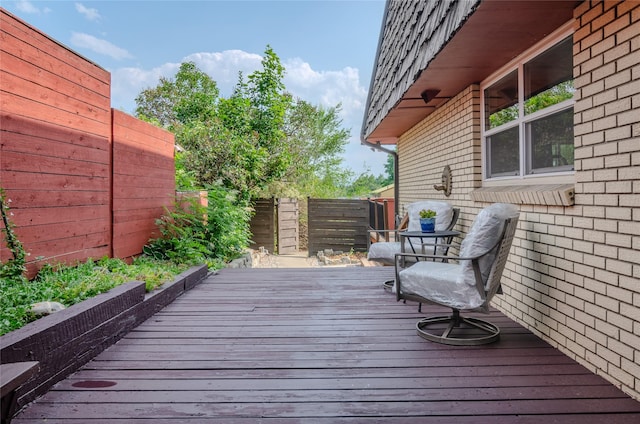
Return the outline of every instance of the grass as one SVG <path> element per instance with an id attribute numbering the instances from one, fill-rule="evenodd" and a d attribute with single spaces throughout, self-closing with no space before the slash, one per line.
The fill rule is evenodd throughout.
<path id="1" fill-rule="evenodd" d="M 180 273 L 187 269 L 189 265 L 177 265 L 171 262 L 155 260 L 144 256 L 136 259 L 130 266 L 121 260 L 105 258 L 97 261 L 91 260 L 73 267 L 65 266 L 45 266 L 32 281 L 18 282 L 0 278 L 0 335 L 5 334 L 39 318 L 30 312 L 30 308 L 33 303 L 48 301 L 60 302 L 67 307 L 105 292 L 128 281 L 145 281 L 147 292 L 153 291 L 164 283 L 171 281 Z"/>

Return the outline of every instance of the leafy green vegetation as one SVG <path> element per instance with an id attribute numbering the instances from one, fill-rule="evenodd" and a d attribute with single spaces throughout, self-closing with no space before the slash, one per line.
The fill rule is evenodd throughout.
<path id="1" fill-rule="evenodd" d="M 3 224 L 1 231 L 3 240 L 11 254 L 11 258 L 0 264 L 0 335 L 19 328 L 39 317 L 30 312 L 32 304 L 45 301 L 61 303 L 67 307 L 105 292 L 123 283 L 136 280 L 145 282 L 147 293 L 168 282 L 196 261 L 186 261 L 187 255 L 176 254 L 167 260 L 161 260 L 147 256 L 136 258 L 131 265 L 121 260 L 105 258 L 95 261 L 90 259 L 76 266 L 54 265 L 46 264 L 30 282 L 25 276 L 27 254 L 13 231 L 14 225 L 11 219 L 13 215 L 8 206 L 10 202 L 0 187 L 0 208 Z"/>
<path id="2" fill-rule="evenodd" d="M 160 78 L 158 86 L 143 90 L 136 98 L 136 116 L 161 126 L 174 133 L 177 145 L 183 150 L 176 156 L 176 180 L 179 189 L 203 189 L 208 186 L 218 184 L 235 193 L 239 200 L 263 197 L 325 198 L 366 196 L 381 186 L 382 180 L 392 182 L 393 175 L 374 177 L 369 171 L 355 177 L 353 171 L 343 168 L 342 154 L 348 141 L 350 131 L 342 127 L 341 105 L 325 108 L 291 96 L 287 91 L 283 81 L 286 70 L 273 50 L 267 45 L 261 68 L 245 78 L 240 74 L 232 95 L 227 98 L 221 97 L 215 81 L 192 62 L 182 63 L 174 78 Z"/>
<path id="3" fill-rule="evenodd" d="M 179 273 L 187 269 L 187 265 L 179 265 L 166 261 L 160 261 L 147 257 L 139 257 L 130 265 L 121 260 L 105 258 L 97 261 L 90 260 L 76 266 L 59 266 L 45 265 L 32 281 L 0 278 L 0 335 L 19 328 L 39 317 L 30 312 L 30 308 L 33 303 L 45 301 L 59 302 L 67 307 L 105 292 L 128 281 L 145 281 L 147 293 L 167 282 L 172 281 Z"/>
<path id="4" fill-rule="evenodd" d="M 196 201 L 187 199 L 176 202 L 175 206 L 156 222 L 161 236 L 150 241 L 143 249 L 144 254 L 156 259 L 173 261 L 178 263 L 197 264 L 205 263 L 211 268 L 220 268 L 226 262 L 239 256 L 249 244 L 251 234 L 249 226 L 251 211 L 246 202 L 236 197 L 235 193 L 229 191 L 220 185 L 212 185 L 207 188 L 208 202 L 206 207 L 201 205 Z"/>
<path id="5" fill-rule="evenodd" d="M 24 273 L 26 270 L 26 253 L 21 243 L 16 236 L 14 232 L 14 225 L 11 219 L 12 213 L 9 207 L 11 200 L 6 197 L 4 190 L 0 186 L 0 214 L 2 219 L 3 227 L 0 231 L 12 256 L 6 263 L 0 263 L 0 278 L 5 279 L 24 281 Z"/>

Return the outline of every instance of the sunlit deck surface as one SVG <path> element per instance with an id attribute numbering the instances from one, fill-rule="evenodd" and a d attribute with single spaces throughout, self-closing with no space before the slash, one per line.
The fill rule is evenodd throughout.
<path id="1" fill-rule="evenodd" d="M 407 423 L 426 422 L 449 423 L 640 423 L 640 404 L 498 312 L 489 317 L 503 329 L 500 342 L 482 347 L 451 347 L 425 341 L 416 334 L 415 323 L 424 315 L 445 310 L 427 305 L 420 314 L 416 304 L 397 303 L 393 295 L 382 290 L 382 282 L 392 277 L 392 267 L 359 268 L 263 269 L 224 270 L 182 296 L 21 412 L 13 423 L 244 423 Z"/>

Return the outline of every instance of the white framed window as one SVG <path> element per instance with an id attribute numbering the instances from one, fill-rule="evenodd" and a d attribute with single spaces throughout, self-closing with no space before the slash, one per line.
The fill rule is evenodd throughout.
<path id="1" fill-rule="evenodd" d="M 574 152 L 573 81 L 573 39 L 570 27 L 566 27 L 535 46 L 481 84 L 483 159 L 483 176 L 485 181 L 507 181 L 532 179 L 546 176 L 573 175 Z"/>

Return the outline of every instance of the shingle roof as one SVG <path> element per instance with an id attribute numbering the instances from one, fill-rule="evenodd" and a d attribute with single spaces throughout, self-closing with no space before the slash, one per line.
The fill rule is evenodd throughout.
<path id="1" fill-rule="evenodd" d="M 387 0 L 386 9 L 376 59 L 374 66 L 362 130 L 363 137 L 370 134 L 402 97 L 432 60 L 474 11 L 481 0 Z"/>

